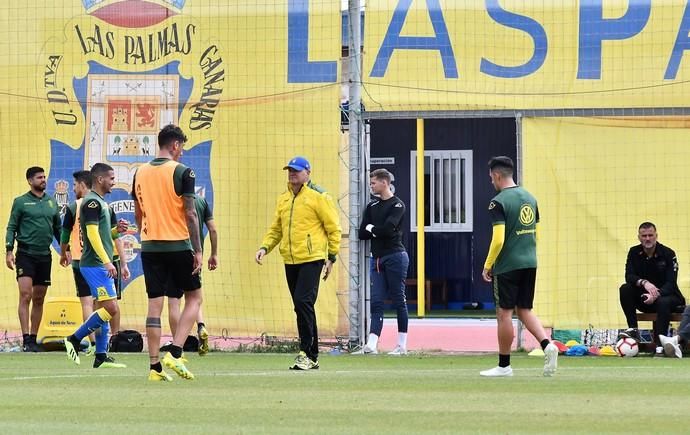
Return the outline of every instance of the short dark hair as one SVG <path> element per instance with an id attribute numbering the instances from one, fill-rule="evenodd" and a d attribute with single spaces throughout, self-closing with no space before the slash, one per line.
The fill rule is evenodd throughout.
<path id="1" fill-rule="evenodd" d="M 97 163 L 92 166 L 90 171 L 92 179 L 92 183 L 97 177 L 101 176 L 105 176 L 109 171 L 113 171 L 114 170 L 110 165 L 103 163 Z"/>
<path id="2" fill-rule="evenodd" d="M 389 184 L 392 183 L 393 179 L 394 179 L 392 174 L 386 169 L 382 168 L 371 171 L 370 178 L 375 178 L 379 180 L 384 180 L 388 182 Z"/>
<path id="3" fill-rule="evenodd" d="M 513 161 L 510 157 L 506 156 L 496 156 L 489 159 L 488 165 L 490 170 L 499 172 L 502 176 L 512 176 L 514 171 L 514 165 Z"/>
<path id="4" fill-rule="evenodd" d="M 655 224 L 651 223 L 653 222 L 646 221 L 642 223 L 641 223 L 638 228 L 638 231 L 642 229 L 646 229 L 653 228 L 655 232 L 657 230 Z"/>
<path id="5" fill-rule="evenodd" d="M 36 174 L 40 173 L 44 173 L 46 171 L 42 168 L 37 166 L 32 166 L 26 170 L 26 178 L 27 180 L 33 178 Z"/>
<path id="6" fill-rule="evenodd" d="M 90 189 L 92 186 L 92 178 L 91 171 L 87 170 L 78 170 L 80 171 L 76 171 L 72 174 L 75 181 L 78 182 L 82 182 Z"/>
<path id="7" fill-rule="evenodd" d="M 187 137 L 184 133 L 180 127 L 173 124 L 168 124 L 162 128 L 158 135 L 158 142 L 159 148 L 167 147 L 174 141 L 179 141 L 183 143 L 187 143 Z"/>

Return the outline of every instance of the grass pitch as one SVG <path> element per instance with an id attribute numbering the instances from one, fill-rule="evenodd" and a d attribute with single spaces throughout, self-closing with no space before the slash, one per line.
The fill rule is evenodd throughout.
<path id="1" fill-rule="evenodd" d="M 690 361 L 642 356 L 630 359 L 611 357 L 560 357 L 558 374 L 552 378 L 541 377 L 543 359 L 517 354 L 513 358 L 514 378 L 480 378 L 478 371 L 495 366 L 496 355 L 439 356 L 409 355 L 405 357 L 375 356 L 321 356 L 319 371 L 297 372 L 286 370 L 293 360 L 291 355 L 214 353 L 202 358 L 191 354 L 188 366 L 198 379 L 189 382 L 175 376 L 174 383 L 147 382 L 148 359 L 146 354 L 116 354 L 117 360 L 128 364 L 128 369 L 92 369 L 92 359 L 82 356 L 82 366 L 74 366 L 62 352 L 36 354 L 0 353 L 0 425 L 3 433 L 74 433 L 147 434 L 201 433 L 205 434 L 292 433 L 344 434 L 357 433 L 396 434 L 417 433 L 688 433 L 690 426 L 686 417 L 690 411 Z"/>

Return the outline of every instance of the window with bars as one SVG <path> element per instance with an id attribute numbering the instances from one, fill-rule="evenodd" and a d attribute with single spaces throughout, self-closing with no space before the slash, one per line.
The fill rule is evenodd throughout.
<path id="1" fill-rule="evenodd" d="M 436 232 L 473 232 L 472 191 L 472 150 L 431 150 L 424 152 L 425 201 L 424 208 L 425 231 Z M 412 232 L 417 232 L 416 200 L 417 196 L 417 176 L 416 165 L 417 151 L 411 151 L 411 196 L 409 212 Z"/>

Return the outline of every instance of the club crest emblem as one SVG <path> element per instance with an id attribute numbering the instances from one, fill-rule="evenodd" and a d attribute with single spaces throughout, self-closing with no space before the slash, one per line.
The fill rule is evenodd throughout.
<path id="1" fill-rule="evenodd" d="M 138 230 L 134 224 L 134 202 L 131 195 L 133 178 L 139 167 L 155 158 L 158 149 L 157 136 L 161 128 L 169 124 L 179 125 L 188 136 L 195 131 L 205 132 L 212 127 L 214 115 L 222 94 L 225 70 L 217 46 L 198 36 L 197 25 L 184 16 L 185 0 L 151 0 L 143 2 L 100 0 L 82 0 L 86 15 L 65 28 L 70 28 L 61 44 L 65 53 L 79 53 L 81 57 L 67 59 L 59 50 L 60 44 L 46 56 L 46 76 L 43 80 L 48 102 L 47 111 L 59 127 L 77 129 L 70 131 L 72 137 L 81 137 L 81 143 L 69 143 L 61 138 L 51 138 L 51 166 L 49 178 L 56 181 L 52 194 L 63 215 L 68 204 L 76 199 L 70 188 L 73 171 L 90 168 L 100 162 L 112 166 L 115 172 L 115 186 L 106 199 L 118 218 L 131 222 L 128 230 L 121 236 L 132 279 L 123 283 L 124 287 L 143 272 L 138 256 L 141 246 Z M 213 207 L 213 190 L 210 171 L 212 135 L 208 133 L 187 143 L 180 162 L 193 169 L 197 193 L 205 197 L 209 205 Z M 192 94 L 198 95 L 201 102 L 189 100 Z M 67 65 L 80 65 L 84 67 L 68 69 Z"/>

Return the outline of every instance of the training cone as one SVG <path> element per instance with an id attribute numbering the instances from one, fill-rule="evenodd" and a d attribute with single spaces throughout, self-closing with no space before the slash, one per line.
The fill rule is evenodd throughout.
<path id="1" fill-rule="evenodd" d="M 540 348 L 534 348 L 530 353 L 529 351 L 528 356 L 533 356 L 542 357 L 545 355 L 543 350 Z"/>
<path id="2" fill-rule="evenodd" d="M 568 347 L 564 344 L 561 342 L 557 340 L 553 340 L 552 343 L 558 348 L 559 352 L 559 353 L 563 353 L 568 350 Z"/>
<path id="3" fill-rule="evenodd" d="M 599 354 L 602 356 L 618 356 L 617 352 L 614 350 L 612 346 L 608 345 L 601 347 Z"/>

